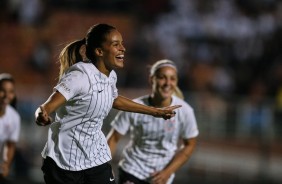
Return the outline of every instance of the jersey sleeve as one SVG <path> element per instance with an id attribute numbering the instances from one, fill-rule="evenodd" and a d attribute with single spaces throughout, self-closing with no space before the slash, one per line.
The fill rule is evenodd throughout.
<path id="1" fill-rule="evenodd" d="M 68 100 L 73 97 L 77 94 L 80 93 L 86 83 L 84 82 L 89 80 L 85 74 L 81 71 L 77 70 L 73 70 L 71 71 L 70 71 L 63 76 L 57 85 L 57 86 L 53 87 L 55 88 L 53 89 L 58 91 Z"/>
<path id="2" fill-rule="evenodd" d="M 184 114 L 182 121 L 183 121 L 182 126 L 183 127 L 182 130 L 181 134 L 182 138 L 187 139 L 197 137 L 199 133 L 195 116 L 194 111 L 193 109 L 189 109 L 185 111 L 187 112 L 182 112 L 183 116 Z"/>
<path id="3" fill-rule="evenodd" d="M 131 113 L 129 112 L 119 111 L 115 118 L 112 122 L 111 125 L 113 128 L 114 129 L 118 132 L 123 135 L 125 135 L 129 129 L 130 125 L 130 115 Z"/>

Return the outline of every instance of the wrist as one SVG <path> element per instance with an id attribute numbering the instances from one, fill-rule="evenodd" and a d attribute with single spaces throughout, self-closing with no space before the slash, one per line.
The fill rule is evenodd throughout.
<path id="1" fill-rule="evenodd" d="M 159 109 L 154 107 L 150 107 L 154 110 L 153 111 L 151 115 L 155 117 L 159 117 L 160 113 L 159 114 Z"/>

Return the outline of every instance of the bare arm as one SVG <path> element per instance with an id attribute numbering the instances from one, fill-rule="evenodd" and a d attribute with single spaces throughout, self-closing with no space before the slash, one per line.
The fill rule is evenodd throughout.
<path id="1" fill-rule="evenodd" d="M 107 141 L 110 148 L 112 157 L 113 157 L 116 151 L 116 147 L 118 143 L 118 141 L 122 138 L 122 134 L 118 133 L 117 131 L 112 128 L 108 135 L 107 136 Z"/>
<path id="2" fill-rule="evenodd" d="M 53 93 L 52 94 L 44 104 L 43 103 L 40 107 L 39 106 L 35 112 L 35 115 L 36 123 L 41 126 L 45 126 L 51 123 L 52 120 L 50 116 L 49 115 L 57 109 L 66 102 L 66 101 L 65 97 L 59 92 L 57 91 Z"/>
<path id="3" fill-rule="evenodd" d="M 6 143 L 7 155 L 7 160 L 5 160 L 2 164 L 1 162 L 1 167 L 2 173 L 1 173 L 3 177 L 7 177 L 9 173 L 10 169 L 14 156 L 16 148 L 16 143 L 11 141 L 9 141 Z"/>
<path id="4" fill-rule="evenodd" d="M 176 153 L 174 157 L 164 170 L 157 172 L 153 174 L 153 183 L 156 184 L 165 184 L 171 175 L 177 171 L 191 156 L 196 144 L 196 138 L 193 138 L 184 140 L 183 139 L 184 145 L 180 150 L 180 151 Z"/>
<path id="5" fill-rule="evenodd" d="M 113 108 L 124 111 L 131 112 L 146 114 L 151 115 L 155 117 L 161 117 L 165 119 L 168 119 L 174 116 L 175 114 L 174 110 L 182 106 L 180 105 L 173 106 L 162 108 L 156 108 L 140 104 L 133 101 L 127 98 L 122 96 L 118 96 L 114 101 L 113 106 Z"/>

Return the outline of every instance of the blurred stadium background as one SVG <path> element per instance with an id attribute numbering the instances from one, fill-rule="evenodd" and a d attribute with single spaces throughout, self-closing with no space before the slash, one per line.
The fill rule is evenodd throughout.
<path id="1" fill-rule="evenodd" d="M 282 0 L 171 0 L 56 0 L 1 0 L 0 25 L 0 58 L 0 72 L 7 72 L 12 74 L 17 81 L 18 109 L 22 118 L 21 136 L 12 172 L 9 178 L 15 184 L 40 184 L 44 182 L 40 168 L 42 160 L 40 154 L 47 137 L 47 128 L 37 127 L 34 122 L 34 112 L 37 106 L 43 102 L 52 91 L 52 87 L 56 84 L 59 66 L 57 62 L 58 54 L 65 44 L 76 39 L 82 38 L 89 27 L 97 23 L 107 23 L 115 25 L 122 34 L 127 48 L 125 68 L 117 72 L 119 93 L 132 98 L 149 93 L 149 87 L 147 82 L 148 66 L 157 60 L 167 58 L 176 62 L 179 67 L 179 84 L 185 95 L 185 99 L 194 109 L 197 117 L 200 133 L 197 147 L 190 161 L 177 173 L 175 184 L 200 183 L 264 183 L 271 184 L 282 183 L 282 51 Z M 109 123 L 117 111 L 113 110 L 105 121 L 103 129 L 106 135 L 110 128 Z M 120 144 L 119 153 L 112 162 L 115 168 L 122 146 L 127 142 L 126 137 Z"/>

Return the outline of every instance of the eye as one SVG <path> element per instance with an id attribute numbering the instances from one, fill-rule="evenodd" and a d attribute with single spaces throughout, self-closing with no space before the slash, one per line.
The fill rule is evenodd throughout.
<path id="1" fill-rule="evenodd" d="M 165 79 L 165 76 L 159 75 L 157 75 L 156 78 L 160 80 L 163 79 Z"/>

